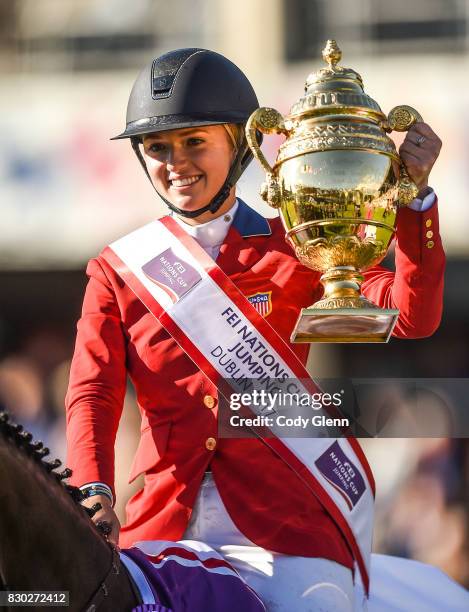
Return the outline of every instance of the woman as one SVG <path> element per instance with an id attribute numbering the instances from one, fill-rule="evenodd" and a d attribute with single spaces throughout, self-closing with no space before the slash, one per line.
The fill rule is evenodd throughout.
<path id="1" fill-rule="evenodd" d="M 103 253 L 88 264 L 89 280 L 80 321 L 67 398 L 69 465 L 74 471 L 73 482 L 90 495 L 85 504 L 101 503 L 103 507 L 94 520 L 108 520 L 114 526 L 110 539 L 126 547 L 139 540 L 179 540 L 183 537 L 206 541 L 234 564 L 271 610 L 353 610 L 353 554 L 342 529 L 286 462 L 259 439 L 228 439 L 217 436 L 218 390 L 138 298 Z M 138 76 L 129 100 L 126 131 L 116 138 L 129 138 L 144 170 L 184 233 L 192 237 L 249 300 L 261 293 L 267 296 L 269 307 L 262 312 L 274 330 L 287 342 L 301 307 L 320 297 L 319 275 L 301 266 L 284 240 L 284 232 L 279 218 L 267 220 L 236 197 L 235 184 L 251 160 L 242 127 L 259 104 L 250 83 L 237 67 L 219 54 L 199 49 L 181 49 L 156 59 Z M 365 275 L 363 293 L 382 307 L 398 307 L 401 314 L 394 333 L 401 338 L 431 335 L 440 321 L 444 256 L 438 231 L 437 207 L 433 193 L 399 213 L 395 274 L 376 266 Z M 145 486 L 128 503 L 126 525 L 121 529 L 113 510 L 114 442 L 123 403 L 127 373 L 134 384 L 142 417 L 142 433 L 130 480 L 145 472 Z M 419 123 L 410 130 L 399 152 L 424 197 L 430 170 L 442 145 L 429 126 Z M 292 347 L 304 364 L 307 356 L 306 344 Z M 433 232 L 432 245 L 424 237 L 430 226 Z"/>

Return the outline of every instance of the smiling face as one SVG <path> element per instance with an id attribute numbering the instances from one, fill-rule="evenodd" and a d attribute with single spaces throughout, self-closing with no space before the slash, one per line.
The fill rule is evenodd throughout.
<path id="1" fill-rule="evenodd" d="M 223 125 L 213 125 L 200 127 L 171 130 L 145 135 L 143 141 L 143 154 L 151 180 L 158 193 L 177 207 L 186 211 L 194 211 L 208 204 L 218 192 L 224 183 L 235 155 L 232 143 Z M 183 219 L 190 223 L 203 223 L 222 214 L 235 203 L 235 190 L 233 186 L 229 196 L 220 209 L 214 215 L 208 211 L 195 219 Z"/>

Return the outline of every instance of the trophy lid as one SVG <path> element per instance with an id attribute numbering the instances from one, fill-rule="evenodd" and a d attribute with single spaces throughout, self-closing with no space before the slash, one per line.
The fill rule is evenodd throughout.
<path id="1" fill-rule="evenodd" d="M 352 69 L 337 65 L 343 55 L 335 40 L 328 40 L 326 46 L 321 53 L 328 66 L 308 75 L 305 85 L 305 94 L 291 109 L 289 118 L 298 118 L 298 115 L 308 115 L 341 114 L 345 113 L 352 114 L 367 114 L 376 119 L 382 119 L 384 116 L 378 104 L 364 92 L 363 81 L 359 73 Z"/>
<path id="2" fill-rule="evenodd" d="M 342 53 L 335 40 L 328 40 L 322 54 L 327 66 L 308 76 L 305 85 L 305 94 L 292 108 L 283 122 L 289 137 L 280 145 L 276 162 L 276 166 L 291 158 L 318 151 L 345 150 L 372 151 L 385 154 L 398 161 L 395 145 L 387 135 L 388 122 L 379 105 L 364 92 L 362 78 L 355 70 L 338 65 L 341 59 Z"/>

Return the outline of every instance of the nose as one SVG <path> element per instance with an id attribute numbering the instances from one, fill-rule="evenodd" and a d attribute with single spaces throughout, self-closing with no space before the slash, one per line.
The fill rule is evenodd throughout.
<path id="1" fill-rule="evenodd" d="M 169 169 L 174 169 L 182 166 L 187 162 L 187 158 L 185 153 L 184 148 L 176 145 L 176 146 L 169 147 L 167 154 L 166 160 L 166 164 Z"/>

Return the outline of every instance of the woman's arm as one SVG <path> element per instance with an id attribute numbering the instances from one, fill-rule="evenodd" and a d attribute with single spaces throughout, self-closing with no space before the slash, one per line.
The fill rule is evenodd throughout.
<path id="1" fill-rule="evenodd" d="M 442 314 L 445 258 L 439 230 L 437 201 L 431 208 L 424 212 L 420 212 L 409 209 L 400 209 L 398 214 L 397 235 L 395 255 L 396 273 L 392 272 L 380 266 L 376 266 L 364 274 L 365 280 L 362 286 L 363 294 L 381 307 L 388 308 L 399 308 L 400 314 L 392 335 L 403 338 L 419 338 L 429 336 L 435 332 L 440 322 Z"/>
<path id="2" fill-rule="evenodd" d="M 84 298 L 82 314 L 77 326 L 76 345 L 71 367 L 69 385 L 66 400 L 67 424 L 67 464 L 73 471 L 71 483 L 78 486 L 97 481 L 103 482 L 110 486 L 114 495 L 114 447 L 117 429 L 122 411 L 126 385 L 126 353 L 120 313 L 112 286 L 98 260 L 90 260 L 87 269 L 89 279 Z"/>

